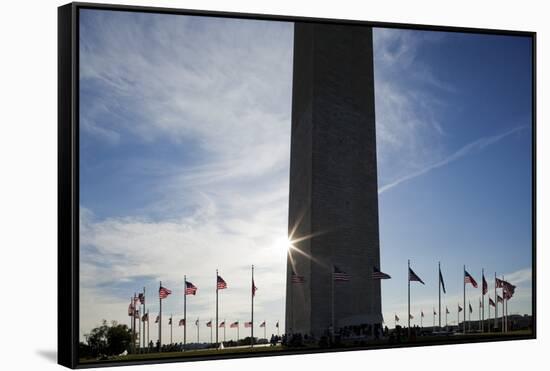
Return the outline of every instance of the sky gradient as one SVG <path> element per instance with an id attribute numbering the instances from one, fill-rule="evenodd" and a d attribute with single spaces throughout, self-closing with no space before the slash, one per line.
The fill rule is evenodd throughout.
<path id="1" fill-rule="evenodd" d="M 183 274 L 199 288 L 197 296 L 188 298 L 188 321 L 201 317 L 201 341 L 209 341 L 210 334 L 204 323 L 214 317 L 215 268 L 229 285 L 220 295 L 220 320 L 246 322 L 250 316 L 250 264 L 254 264 L 258 290 L 255 302 L 255 321 L 267 320 L 267 334 L 276 333 L 274 322 L 279 321 L 283 330 L 290 147 L 293 23 L 89 10 L 80 10 L 80 225 L 81 231 L 80 292 L 81 337 L 104 319 L 130 323 L 126 311 L 131 296 L 145 286 L 152 319 L 158 312 L 158 280 L 174 292 L 163 304 L 163 317 L 182 318 Z M 393 326 L 393 313 L 406 320 L 407 258 L 426 285 L 412 285 L 412 313 L 426 312 L 425 324 L 431 324 L 431 308 L 437 304 L 437 261 L 441 262 L 448 294 L 443 297 L 451 312 L 449 323 L 456 321 L 456 304 L 462 296 L 462 264 L 479 281 L 484 267 L 491 287 L 495 271 L 519 287 L 509 306 L 510 313 L 531 313 L 531 304 L 531 46 L 529 38 L 404 30 L 374 29 L 377 150 L 378 154 L 381 269 L 393 276 L 382 283 L 383 313 L 388 325 Z M 476 319 L 479 291 L 468 290 Z M 174 326 L 174 341 L 182 341 L 183 330 Z M 167 319 L 163 320 L 163 341 L 169 341 Z M 195 326 L 189 326 L 188 339 L 195 340 Z M 157 339 L 157 328 L 151 322 L 151 340 Z M 234 338 L 237 331 L 227 329 L 227 339 Z M 241 327 L 241 338 L 249 333 Z M 256 326 L 255 335 L 264 333 Z"/>

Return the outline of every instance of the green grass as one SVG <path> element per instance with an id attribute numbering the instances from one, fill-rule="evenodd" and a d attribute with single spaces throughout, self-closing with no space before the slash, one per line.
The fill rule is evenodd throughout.
<path id="1" fill-rule="evenodd" d="M 279 345 L 274 347 L 258 347 L 252 348 L 248 347 L 240 348 L 211 349 L 197 350 L 190 350 L 183 352 L 170 352 L 138 354 L 131 354 L 126 356 L 114 357 L 108 360 L 100 361 L 93 359 L 81 359 L 80 363 L 110 362 L 115 361 L 134 361 L 154 359 L 179 358 L 196 357 L 201 357 L 214 356 L 228 354 L 251 353 L 268 353 L 279 352 L 286 348 Z"/>
<path id="2" fill-rule="evenodd" d="M 288 350 L 292 351 L 297 349 L 284 347 L 279 345 L 274 347 L 269 346 L 252 348 L 248 347 L 217 349 L 191 350 L 183 352 L 170 352 L 138 354 L 131 354 L 126 356 L 114 357 L 107 360 L 85 359 L 80 359 L 80 363 L 84 364 L 95 363 L 125 361 L 133 361 L 177 358 L 202 357 L 245 354 L 256 353 L 276 353 Z M 399 343 L 390 344 L 387 339 L 377 341 L 373 340 L 365 342 L 362 346 L 342 344 L 339 348 L 369 348 L 367 347 L 379 348 L 387 346 L 391 347 L 395 345 L 410 345 L 426 343 L 427 344 L 439 344 L 452 343 L 456 341 L 478 340 L 490 337 L 494 339 L 512 337 L 526 337 L 533 334 L 531 330 L 519 330 L 504 334 L 500 332 L 482 333 L 476 333 L 461 335 L 439 336 L 423 336 L 411 341 L 403 340 Z M 302 348 L 296 348 L 303 350 L 311 349 L 313 351 L 321 349 L 315 346 L 307 346 Z"/>

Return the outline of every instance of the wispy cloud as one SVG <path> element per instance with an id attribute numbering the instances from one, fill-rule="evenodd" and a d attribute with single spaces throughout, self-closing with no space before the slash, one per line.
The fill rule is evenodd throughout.
<path id="1" fill-rule="evenodd" d="M 378 194 L 382 194 L 386 191 L 403 183 L 425 174 L 431 171 L 449 164 L 471 154 L 476 153 L 491 145 L 496 143 L 513 134 L 529 128 L 524 124 L 523 126 L 519 126 L 500 134 L 489 137 L 484 137 L 467 144 L 446 158 L 400 178 L 394 181 L 384 185 L 378 189 Z"/>
<path id="2" fill-rule="evenodd" d="M 447 106 L 444 99 L 456 93 L 456 88 L 449 82 L 438 77 L 430 66 L 425 64 L 420 56 L 425 49 L 436 47 L 445 39 L 445 33 L 401 30 L 377 28 L 373 32 L 374 43 L 375 93 L 377 146 L 379 181 L 383 183 L 402 176 L 424 166 L 435 158 L 441 158 L 445 153 L 443 140 L 446 136 L 445 120 L 442 112 Z"/>
<path id="3" fill-rule="evenodd" d="M 125 321 L 126 297 L 146 284 L 152 299 L 159 279 L 175 292 L 163 305 L 166 313 L 181 314 L 182 282 L 184 273 L 199 287 L 199 295 L 193 298 L 187 315 L 211 318 L 214 306 L 213 275 L 217 267 L 230 288 L 221 295 L 221 313 L 234 320 L 248 317 L 249 285 L 250 264 L 256 265 L 258 291 L 256 308 L 259 318 L 265 317 L 271 330 L 279 318 L 283 328 L 285 250 L 279 241 L 286 235 L 288 199 L 288 168 L 290 152 L 290 108 L 292 65 L 292 24 L 285 23 L 116 12 L 84 11 L 81 24 L 81 85 L 85 102 L 81 110 L 85 139 L 93 142 L 88 158 L 98 162 L 102 156 L 94 156 L 105 144 L 113 154 L 113 147 L 134 144 L 135 152 L 145 148 L 152 154 L 144 164 L 139 153 L 121 150 L 120 167 L 125 173 L 137 174 L 138 182 L 147 182 L 146 192 L 154 195 L 135 212 L 120 216 L 97 217 L 94 204 L 81 204 L 81 336 L 104 318 Z M 168 157 L 153 158 L 167 146 L 178 150 Z M 156 314 L 158 301 L 149 300 L 149 309 Z M 96 177 L 110 177 L 110 173 L 99 173 Z M 204 330 L 203 341 L 210 336 Z M 102 163 L 93 168 L 102 169 Z"/>

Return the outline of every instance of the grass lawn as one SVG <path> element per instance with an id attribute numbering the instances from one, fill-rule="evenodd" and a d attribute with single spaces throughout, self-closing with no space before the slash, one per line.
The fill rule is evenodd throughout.
<path id="1" fill-rule="evenodd" d="M 273 347 L 269 346 L 252 348 L 248 347 L 217 349 L 190 350 L 183 352 L 171 352 L 136 354 L 132 354 L 125 356 L 115 357 L 111 359 L 103 361 L 99 361 L 95 359 L 80 360 L 81 364 L 100 362 L 125 361 L 134 361 L 154 359 L 176 358 L 199 357 L 213 356 L 227 354 L 250 353 L 270 353 L 282 351 L 285 348 L 279 345 Z"/>
<path id="2" fill-rule="evenodd" d="M 313 351 L 319 350 L 319 347 L 289 348 L 279 345 L 277 346 L 260 346 L 252 348 L 246 346 L 240 347 L 220 349 L 212 349 L 190 350 L 183 352 L 170 352 L 139 354 L 131 354 L 126 356 L 114 357 L 107 360 L 87 359 L 81 359 L 79 363 L 83 364 L 124 361 L 157 360 L 157 359 L 178 358 L 220 356 L 229 354 L 233 355 L 241 353 L 245 354 L 256 353 L 278 353 L 286 350 L 290 351 L 299 349 L 304 350 L 309 348 Z M 363 346 L 351 345 L 347 346 L 343 345 L 338 348 L 342 349 L 359 348 L 367 349 L 371 347 L 375 349 L 390 347 L 397 345 L 417 344 L 426 343 L 426 345 L 433 344 L 441 344 L 459 342 L 471 340 L 474 341 L 489 337 L 495 339 L 502 338 L 527 337 L 532 334 L 532 330 L 519 330 L 504 334 L 500 332 L 484 333 L 459 334 L 444 336 L 420 336 L 410 342 L 406 341 L 390 344 L 387 339 L 377 341 L 373 340 L 365 342 Z"/>

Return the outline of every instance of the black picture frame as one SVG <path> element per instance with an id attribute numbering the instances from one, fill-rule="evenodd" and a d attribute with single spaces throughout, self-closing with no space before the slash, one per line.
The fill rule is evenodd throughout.
<path id="1" fill-rule="evenodd" d="M 58 303 L 58 363 L 69 368 L 83 368 L 192 361 L 297 354 L 304 354 L 385 348 L 393 348 L 530 339 L 536 339 L 537 320 L 536 293 L 537 274 L 536 245 L 537 210 L 536 205 L 536 99 L 536 32 L 427 25 L 316 18 L 290 16 L 167 8 L 75 2 L 58 7 Z M 463 340 L 449 339 L 444 343 L 438 342 L 426 342 L 419 344 L 401 344 L 335 349 L 293 350 L 271 354 L 267 353 L 246 353 L 165 359 L 161 358 L 141 361 L 120 361 L 80 364 L 78 360 L 79 330 L 79 146 L 79 12 L 84 9 L 93 9 L 117 11 L 247 19 L 347 25 L 362 25 L 378 27 L 467 33 L 524 36 L 532 39 L 533 50 L 532 57 L 532 110 L 533 126 L 531 142 L 532 148 L 532 291 L 532 303 L 533 331 L 532 335 L 521 335 L 504 338 L 483 338 Z"/>

